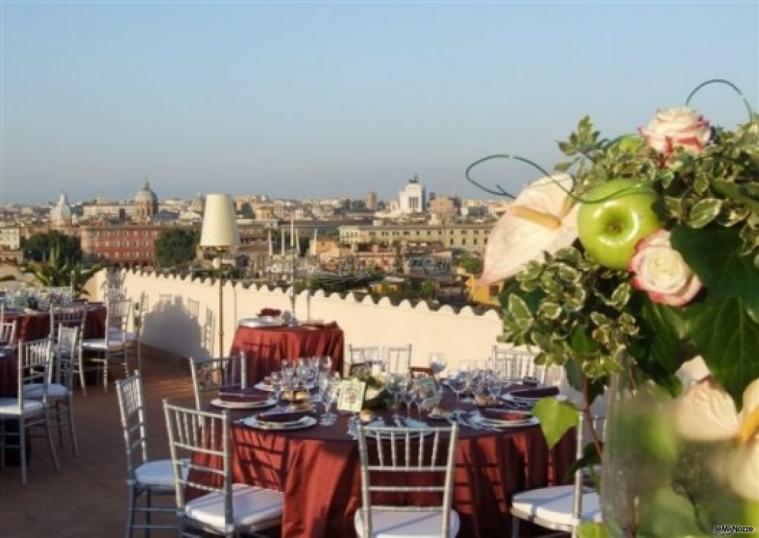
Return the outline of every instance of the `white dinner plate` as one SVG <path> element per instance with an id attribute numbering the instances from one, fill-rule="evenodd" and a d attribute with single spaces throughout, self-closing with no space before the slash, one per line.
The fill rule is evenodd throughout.
<path id="1" fill-rule="evenodd" d="M 249 427 L 264 430 L 282 431 L 303 429 L 312 427 L 318 423 L 317 419 L 310 415 L 306 415 L 296 422 L 288 423 L 279 423 L 271 422 L 260 423 L 255 416 L 246 417 L 239 422 Z"/>
<path id="2" fill-rule="evenodd" d="M 234 409 L 261 409 L 271 407 L 277 404 L 276 399 L 271 399 L 255 401 L 230 401 L 219 398 L 215 398 L 209 403 L 212 405 L 219 408 Z"/>
<path id="3" fill-rule="evenodd" d="M 278 316 L 262 316 L 260 317 L 252 317 L 239 320 L 238 325 L 244 327 L 254 328 L 261 327 L 272 327 L 285 325 L 284 320 Z"/>

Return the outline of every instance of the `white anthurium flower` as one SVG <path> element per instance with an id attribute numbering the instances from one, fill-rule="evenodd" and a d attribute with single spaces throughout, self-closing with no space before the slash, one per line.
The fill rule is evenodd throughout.
<path id="1" fill-rule="evenodd" d="M 541 178 L 527 185 L 496 224 L 489 235 L 484 262 L 484 269 L 480 280 L 484 285 L 500 281 L 515 275 L 531 260 L 543 260 L 545 252 L 552 253 L 562 248 L 570 246 L 577 238 L 577 216 L 578 206 L 567 193 L 572 187 L 572 179 L 567 173 Z"/>
<path id="2" fill-rule="evenodd" d="M 722 477 L 737 494 L 748 499 L 759 500 L 759 379 L 754 380 L 745 390 L 743 396 L 743 408 L 739 413 L 732 398 L 709 378 L 689 388 L 677 404 L 675 415 L 675 427 L 680 436 L 688 441 L 707 442 L 731 442 L 731 447 L 725 455 L 724 465 L 720 466 L 727 476 Z"/>

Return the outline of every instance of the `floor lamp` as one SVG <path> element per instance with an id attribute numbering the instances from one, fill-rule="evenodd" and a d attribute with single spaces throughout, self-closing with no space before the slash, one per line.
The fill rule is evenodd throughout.
<path id="1" fill-rule="evenodd" d="M 212 250 L 215 254 L 214 267 L 217 271 L 219 286 L 219 356 L 224 356 L 223 288 L 224 283 L 222 257 L 226 253 L 233 252 L 240 242 L 232 198 L 226 194 L 206 194 L 200 244 L 201 248 Z"/>

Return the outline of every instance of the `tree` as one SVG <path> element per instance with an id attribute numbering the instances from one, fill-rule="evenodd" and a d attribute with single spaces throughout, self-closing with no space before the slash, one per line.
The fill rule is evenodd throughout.
<path id="1" fill-rule="evenodd" d="M 157 264 L 162 267 L 172 267 L 181 266 L 186 264 L 194 259 L 199 241 L 199 233 L 195 230 L 180 228 L 169 228 L 161 231 L 155 241 L 155 251 Z"/>
<path id="2" fill-rule="evenodd" d="M 53 249 L 56 249 L 57 255 L 62 261 L 66 261 L 73 264 L 81 261 L 82 257 L 80 238 L 63 234 L 57 231 L 52 231 L 48 233 L 39 233 L 32 235 L 29 239 L 22 242 L 22 248 L 25 259 L 37 262 L 41 262 L 47 259 Z"/>
<path id="3" fill-rule="evenodd" d="M 57 244 L 54 244 L 43 262 L 29 261 L 22 266 L 22 271 L 32 273 L 37 281 L 42 285 L 48 287 L 70 287 L 78 296 L 86 292 L 83 288 L 87 281 L 103 267 L 99 263 L 84 269 L 81 262 L 62 258 Z"/>
<path id="4" fill-rule="evenodd" d="M 246 202 L 241 205 L 240 212 L 241 216 L 245 218 L 253 218 L 254 216 L 254 212 L 252 207 L 250 203 Z"/>
<path id="5" fill-rule="evenodd" d="M 458 263 L 458 266 L 464 269 L 468 273 L 472 275 L 478 275 L 482 273 L 483 267 L 483 263 L 481 259 L 467 254 L 460 259 Z"/>

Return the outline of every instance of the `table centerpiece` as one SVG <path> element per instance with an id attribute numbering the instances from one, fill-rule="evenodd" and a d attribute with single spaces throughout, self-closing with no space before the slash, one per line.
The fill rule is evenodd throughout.
<path id="1" fill-rule="evenodd" d="M 591 431 L 580 465 L 602 464 L 600 487 L 604 524 L 582 523 L 578 529 L 581 536 L 640 536 L 655 537 L 709 535 L 722 525 L 759 532 L 759 282 L 759 118 L 732 82 L 716 79 L 700 84 L 686 100 L 686 106 L 660 110 L 637 134 L 604 139 L 586 116 L 559 149 L 570 158 L 549 173 L 525 158 L 502 154 L 487 156 L 469 166 L 466 178 L 489 192 L 513 197 L 512 205 L 495 226 L 488 241 L 482 278 L 484 283 L 505 282 L 501 299 L 505 342 L 535 349 L 538 364 L 563 366 L 569 384 L 582 396 L 573 402 L 546 397 L 534 406 L 549 445 L 554 444 L 585 415 Z M 718 127 L 689 105 L 698 90 L 715 82 L 737 90 L 749 113 L 749 121 L 731 130 Z M 471 170 L 482 162 L 501 157 L 536 165 L 546 177 L 530 183 L 515 198 L 499 186 L 491 190 L 472 178 Z M 608 405 L 605 439 L 593 426 L 591 404 L 603 394 Z"/>

